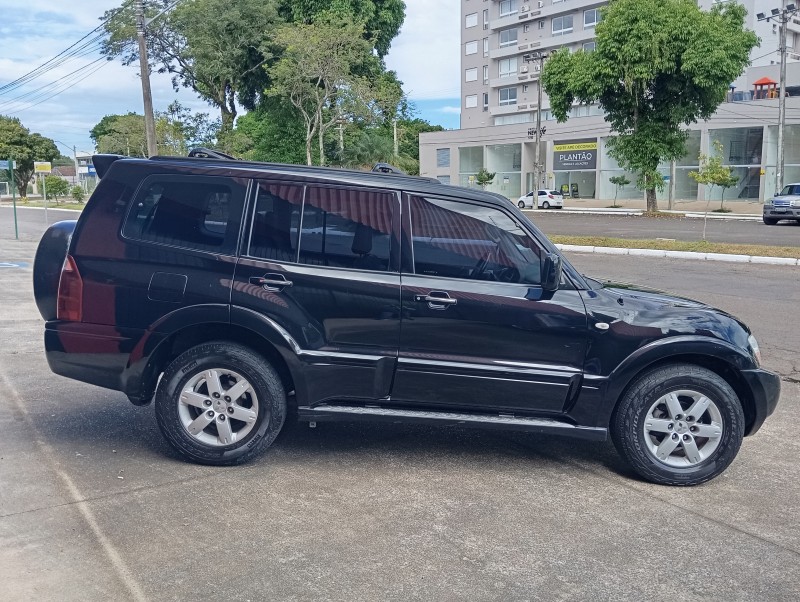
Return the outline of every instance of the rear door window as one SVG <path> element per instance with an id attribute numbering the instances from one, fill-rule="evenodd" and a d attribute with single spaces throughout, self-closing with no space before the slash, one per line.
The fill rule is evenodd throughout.
<path id="1" fill-rule="evenodd" d="M 362 189 L 338 187 L 319 187 L 309 186 L 306 190 L 302 219 L 299 260 L 303 264 L 378 271 L 397 271 L 394 266 L 396 262 L 391 259 L 392 222 L 393 208 L 398 202 L 397 197 L 391 193 Z"/>
<path id="2" fill-rule="evenodd" d="M 122 233 L 125 238 L 223 254 L 233 254 L 236 248 L 247 185 L 230 178 L 198 176 L 156 175 L 146 179 L 136 197 L 124 224 Z"/>
<path id="3" fill-rule="evenodd" d="M 248 255 L 257 258 L 288 262 L 296 262 L 299 229 L 304 190 L 303 185 L 259 182 L 257 186 L 257 198 Z"/>

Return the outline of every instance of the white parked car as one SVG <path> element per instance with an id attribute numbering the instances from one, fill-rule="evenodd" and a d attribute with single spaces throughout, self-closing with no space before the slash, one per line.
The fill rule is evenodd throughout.
<path id="1" fill-rule="evenodd" d="M 540 189 L 537 194 L 533 191 L 519 198 L 517 205 L 522 209 L 530 209 L 534 208 L 534 196 L 537 196 L 537 207 L 542 209 L 557 208 L 563 208 L 563 197 L 560 192 L 554 190 Z"/>

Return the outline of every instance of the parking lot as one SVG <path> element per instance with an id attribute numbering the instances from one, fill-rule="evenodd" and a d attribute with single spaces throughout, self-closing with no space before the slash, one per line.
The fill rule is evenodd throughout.
<path id="1" fill-rule="evenodd" d="M 532 435 L 417 426 L 336 423 L 287 428 L 274 447 L 252 464 L 231 468 L 204 467 L 181 462 L 160 437 L 151 407 L 135 408 L 122 395 L 52 375 L 42 353 L 42 325 L 31 295 L 31 265 L 36 243 L 0 240 L 0 376 L 0 598 L 8 600 L 172 600 L 199 599 L 254 600 L 797 600 L 800 596 L 800 447 L 793 426 L 800 409 L 800 328 L 796 320 L 800 294 L 800 268 L 628 257 L 572 256 L 575 265 L 587 273 L 637 282 L 709 302 L 745 319 L 760 340 L 765 364 L 784 376 L 782 402 L 758 434 L 745 440 L 735 464 L 716 481 L 691 489 L 660 487 L 637 480 L 617 456 L 612 445 Z"/>

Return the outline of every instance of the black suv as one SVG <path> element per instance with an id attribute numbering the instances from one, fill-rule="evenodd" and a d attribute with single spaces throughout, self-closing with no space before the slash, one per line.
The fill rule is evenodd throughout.
<path id="1" fill-rule="evenodd" d="M 730 315 L 701 303 L 620 285 L 604 284 L 579 274 L 537 228 L 504 197 L 404 175 L 233 161 L 222 158 L 168 158 L 134 159 L 100 155 L 93 160 L 102 179 L 78 221 L 54 224 L 41 241 L 33 273 L 37 303 L 45 321 L 46 356 L 54 373 L 123 392 L 136 406 L 155 399 L 156 418 L 165 437 L 184 457 L 205 464 L 234 464 L 250 459 L 273 443 L 289 414 L 302 421 L 369 420 L 454 424 L 605 440 L 610 432 L 618 450 L 641 476 L 655 482 L 680 485 L 703 483 L 721 473 L 735 457 L 744 436 L 756 432 L 778 403 L 779 377 L 760 368 L 759 349 L 748 328 Z"/>

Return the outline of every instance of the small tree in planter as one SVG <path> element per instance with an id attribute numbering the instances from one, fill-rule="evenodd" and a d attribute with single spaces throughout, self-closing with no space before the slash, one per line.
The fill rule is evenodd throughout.
<path id="1" fill-rule="evenodd" d="M 733 175 L 731 167 L 722 165 L 723 146 L 718 140 L 714 144 L 715 154 L 708 156 L 700 153 L 699 160 L 700 168 L 698 172 L 692 171 L 688 175 L 699 184 L 707 185 L 709 189 L 704 218 L 703 239 L 706 240 L 706 227 L 707 215 L 710 202 L 710 193 L 714 186 L 719 186 L 722 190 L 721 205 L 717 212 L 727 212 L 724 208 L 724 193 L 726 189 L 735 186 L 738 181 L 738 177 Z"/>
<path id="2" fill-rule="evenodd" d="M 49 199 L 54 198 L 58 204 L 59 197 L 66 197 L 69 192 L 69 185 L 67 181 L 55 175 L 46 175 L 45 178 L 46 198 Z"/>
<path id="3" fill-rule="evenodd" d="M 74 200 L 79 203 L 83 202 L 85 195 L 82 186 L 76 185 L 70 190 L 70 194 L 73 199 Z"/>
<path id="4" fill-rule="evenodd" d="M 622 175 L 614 176 L 609 179 L 609 182 L 615 186 L 615 195 L 614 202 L 612 206 L 614 208 L 618 207 L 617 202 L 618 193 L 621 188 L 624 189 L 625 186 L 632 182 L 623 174 Z"/>
<path id="5" fill-rule="evenodd" d="M 487 185 L 491 184 L 496 176 L 496 172 L 488 172 L 485 168 L 481 168 L 476 175 L 476 182 L 481 188 L 485 189 Z"/>

